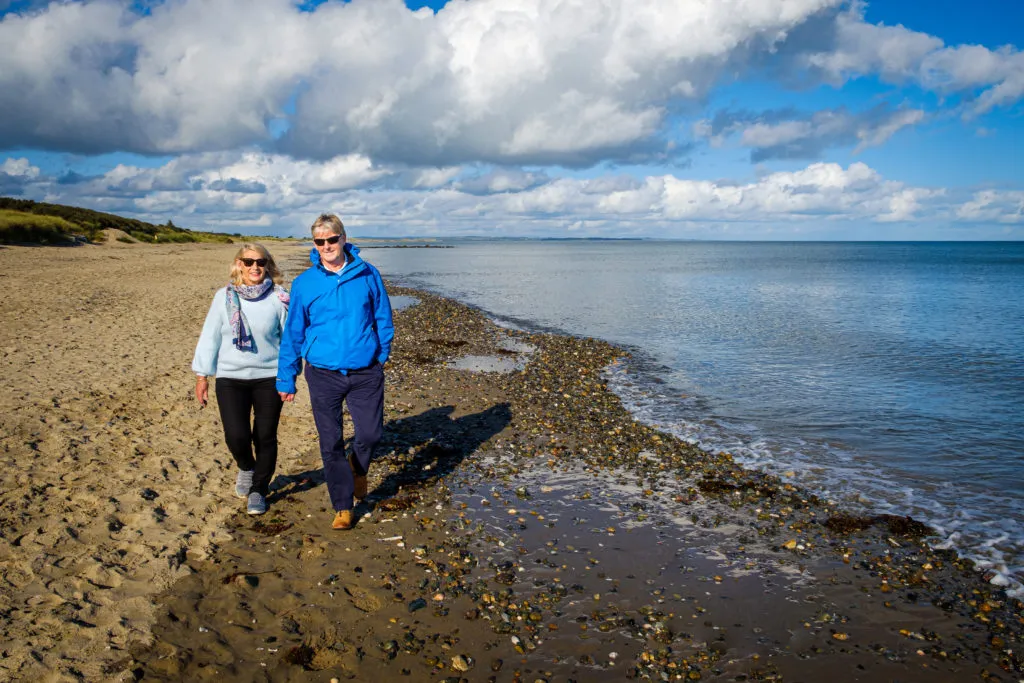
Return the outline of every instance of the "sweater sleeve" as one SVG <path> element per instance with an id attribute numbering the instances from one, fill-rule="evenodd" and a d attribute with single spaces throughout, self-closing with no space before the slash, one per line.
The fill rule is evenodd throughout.
<path id="1" fill-rule="evenodd" d="M 299 283 L 293 283 L 287 315 L 284 324 L 281 342 L 276 383 L 276 387 L 279 392 L 294 394 L 296 390 L 296 377 L 302 369 L 302 363 L 301 352 L 309 322 L 305 304 L 302 298 Z"/>
<path id="2" fill-rule="evenodd" d="M 394 333 L 391 304 L 379 272 L 374 268 L 373 272 L 376 289 L 374 312 L 376 329 L 381 351 L 377 360 L 383 365 L 389 359 Z"/>
<path id="3" fill-rule="evenodd" d="M 219 351 L 222 340 L 222 326 L 225 321 L 226 313 L 224 301 L 219 290 L 215 295 L 205 320 L 192 363 L 192 371 L 198 375 L 211 376 L 216 375 Z"/>

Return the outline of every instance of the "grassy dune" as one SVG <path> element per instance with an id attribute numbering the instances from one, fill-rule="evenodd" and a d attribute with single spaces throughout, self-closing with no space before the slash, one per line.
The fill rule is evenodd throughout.
<path id="1" fill-rule="evenodd" d="M 67 243 L 73 234 L 82 233 L 80 226 L 57 216 L 40 215 L 19 211 L 0 209 L 0 243 L 23 243 L 56 244 Z"/>
<path id="2" fill-rule="evenodd" d="M 44 203 L 12 198 L 0 197 L 0 243 L 66 244 L 84 241 L 92 242 L 103 241 L 105 229 L 117 229 L 126 233 L 135 241 L 149 243 L 177 243 L 200 242 L 231 243 L 243 239 L 241 235 L 230 235 L 189 230 L 177 227 L 170 221 L 164 225 L 157 225 L 138 220 L 77 207 Z"/>

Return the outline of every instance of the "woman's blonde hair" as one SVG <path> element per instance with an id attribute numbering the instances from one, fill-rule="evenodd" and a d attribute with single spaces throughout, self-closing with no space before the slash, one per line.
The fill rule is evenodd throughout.
<path id="1" fill-rule="evenodd" d="M 239 262 L 245 252 L 250 251 L 258 252 L 261 256 L 267 260 L 266 273 L 267 277 L 270 277 L 275 284 L 280 284 L 283 280 L 283 274 L 278 268 L 273 258 L 269 252 L 263 245 L 256 243 L 245 243 L 240 248 L 233 258 L 229 277 L 232 284 L 237 285 L 241 285 L 243 281 L 242 274 L 242 268 L 239 264 Z"/>

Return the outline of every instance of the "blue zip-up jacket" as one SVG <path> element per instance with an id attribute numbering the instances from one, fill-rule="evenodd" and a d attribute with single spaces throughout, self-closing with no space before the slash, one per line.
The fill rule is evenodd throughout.
<path id="1" fill-rule="evenodd" d="M 281 343 L 276 384 L 279 392 L 293 394 L 296 390 L 295 377 L 301 372 L 303 359 L 315 367 L 343 372 L 368 367 L 376 361 L 384 364 L 388 359 L 394 334 L 390 301 L 378 269 L 359 258 L 359 249 L 349 243 L 345 245 L 347 264 L 337 275 L 323 268 L 315 248 L 311 254 L 312 266 L 293 281 L 290 294 L 291 299 Z"/>

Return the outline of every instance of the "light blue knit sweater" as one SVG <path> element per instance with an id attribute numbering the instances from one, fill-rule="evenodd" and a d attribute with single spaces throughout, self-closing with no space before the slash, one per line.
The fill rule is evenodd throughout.
<path id="1" fill-rule="evenodd" d="M 276 376 L 282 331 L 287 313 L 287 308 L 272 288 L 263 298 L 256 301 L 240 300 L 241 309 L 248 323 L 247 327 L 255 342 L 253 352 L 244 352 L 237 349 L 232 342 L 233 333 L 227 311 L 225 287 L 217 291 L 205 320 L 192 363 L 192 369 L 197 375 L 214 376 L 238 379 L 256 379 Z"/>

